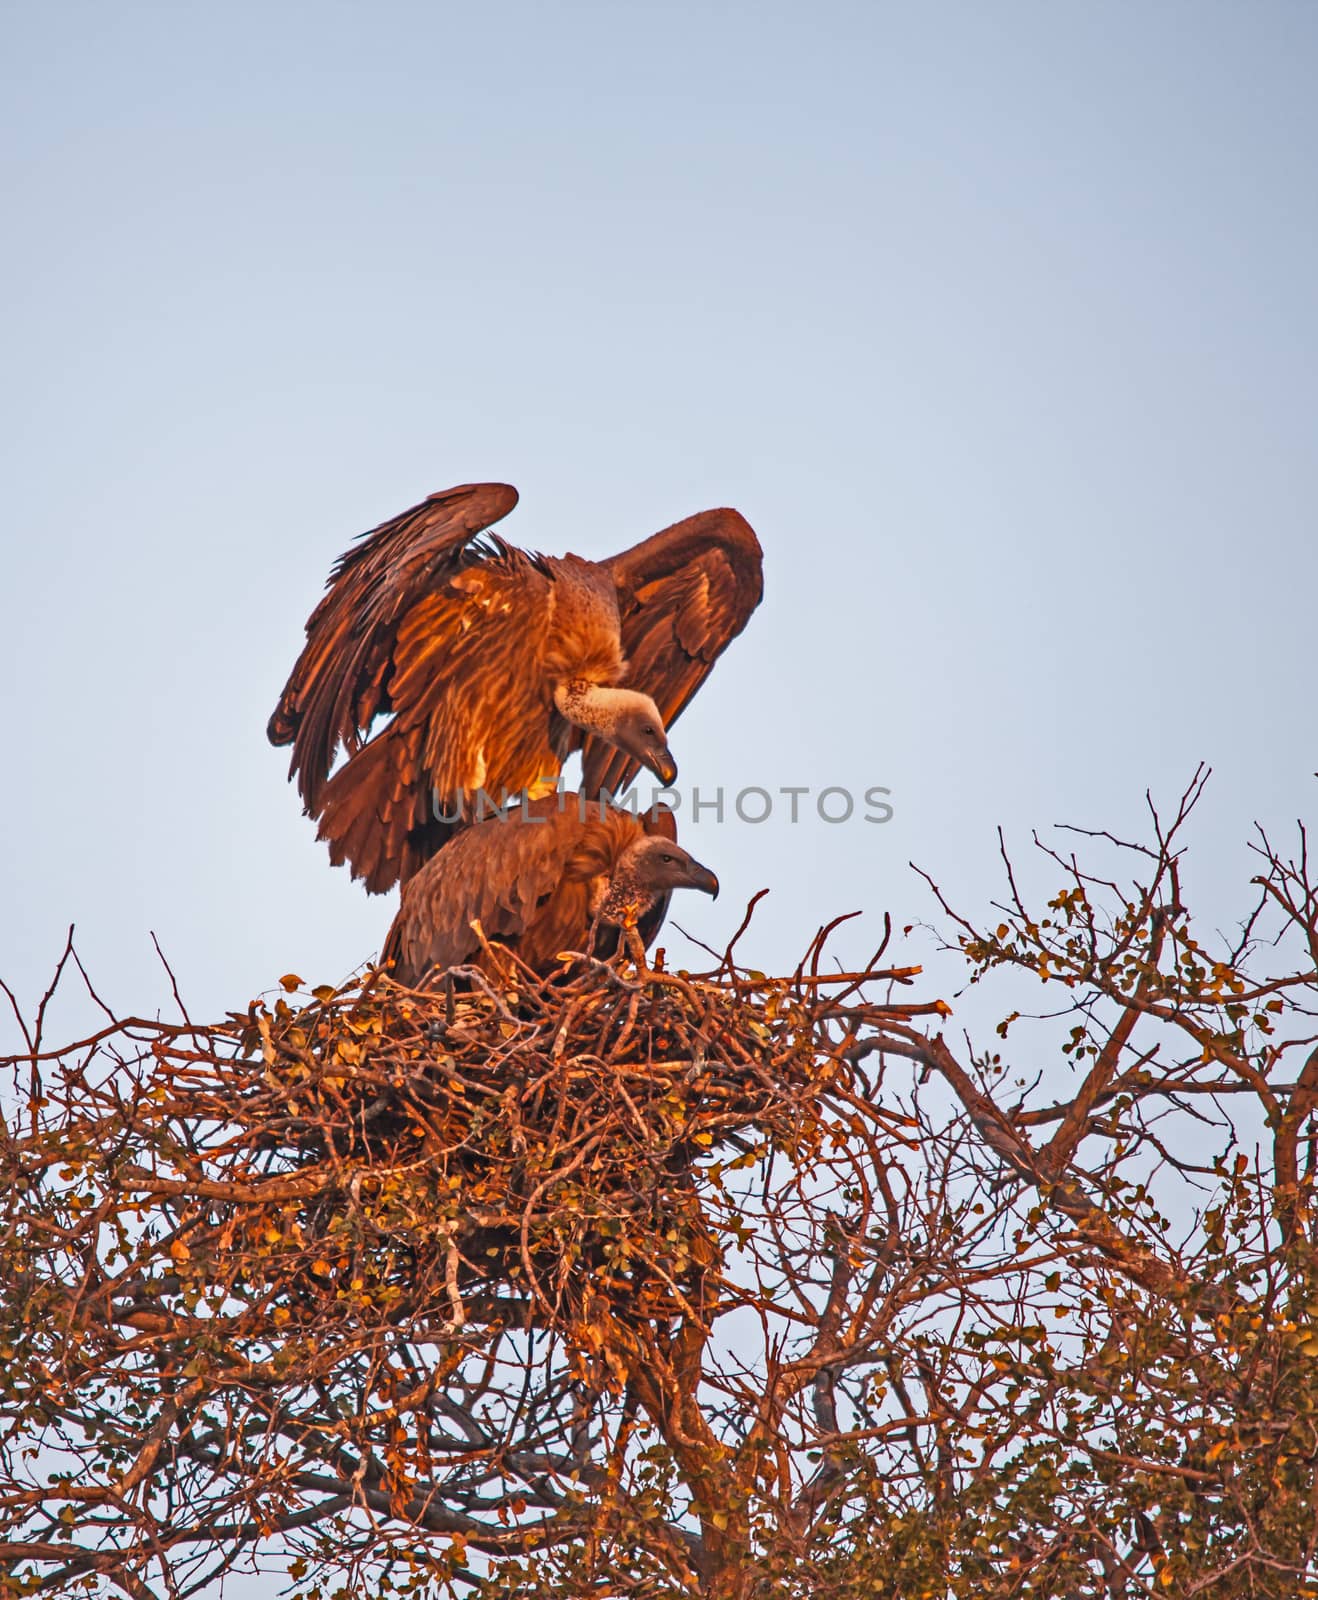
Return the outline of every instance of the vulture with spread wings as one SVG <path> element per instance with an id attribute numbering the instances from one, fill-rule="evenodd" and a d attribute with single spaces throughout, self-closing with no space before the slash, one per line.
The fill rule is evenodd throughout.
<path id="1" fill-rule="evenodd" d="M 460 965 L 491 966 L 486 944 L 511 947 L 525 965 L 542 976 L 554 971 L 563 952 L 588 951 L 604 959 L 615 952 L 622 928 L 632 927 L 647 946 L 663 924 L 672 890 L 690 887 L 717 897 L 717 877 L 677 844 L 673 814 L 661 806 L 639 816 L 565 792 L 529 802 L 508 817 L 471 824 L 426 863 L 404 886 L 399 911 L 387 936 L 381 958 L 398 982 L 421 987 L 430 975 Z"/>
<path id="2" fill-rule="evenodd" d="M 517 793 L 534 798 L 553 789 L 563 763 L 575 749 L 583 752 L 583 790 L 590 798 L 623 790 L 643 764 L 666 785 L 677 776 L 666 733 L 762 597 L 762 552 L 752 528 L 731 508 L 701 512 L 608 559 L 551 558 L 518 550 L 486 531 L 512 509 L 519 497 L 509 485 L 483 484 L 442 491 L 366 535 L 334 567 L 326 593 L 308 621 L 306 643 L 269 723 L 270 742 L 292 747 L 290 773 L 336 864 L 346 861 L 372 893 L 406 881 L 463 825 L 482 790 L 497 803 Z M 348 758 L 333 770 L 340 748 Z"/>

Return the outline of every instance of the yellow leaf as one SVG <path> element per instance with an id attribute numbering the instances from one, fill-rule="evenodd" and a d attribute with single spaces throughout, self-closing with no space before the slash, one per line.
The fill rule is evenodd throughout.
<path id="1" fill-rule="evenodd" d="M 191 1259 L 191 1253 L 189 1248 L 183 1240 L 177 1239 L 170 1244 L 170 1255 L 177 1262 L 185 1262 Z"/>
<path id="2" fill-rule="evenodd" d="M 299 976 L 290 973 L 282 976 L 279 980 L 280 984 L 286 992 L 292 992 L 301 987 L 303 981 Z"/>

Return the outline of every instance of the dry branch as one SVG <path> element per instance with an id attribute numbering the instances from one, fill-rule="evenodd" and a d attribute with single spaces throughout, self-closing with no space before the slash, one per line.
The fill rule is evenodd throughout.
<path id="1" fill-rule="evenodd" d="M 1179 845 L 1190 804 L 1145 847 L 1098 840 L 1139 865 L 1128 887 L 1049 850 L 1067 881 L 1035 912 L 1015 866 L 997 926 L 954 915 L 955 947 L 979 983 L 1027 980 L 1062 998 L 1034 1027 L 1060 1064 L 1022 1093 L 1009 1055 L 958 1043 L 942 999 L 912 994 L 919 966 L 878 964 L 828 975 L 824 930 L 792 976 L 770 980 L 726 957 L 706 975 L 583 961 L 544 983 L 508 963 L 503 981 L 460 970 L 434 993 L 411 992 L 372 972 L 349 988 L 289 991 L 212 1026 L 128 1019 L 55 1051 L 43 1040 L 50 993 L 27 1024 L 4 1131 L 0 1531 L 6 1595 L 112 1585 L 129 1594 L 196 1594 L 226 1570 L 274 1559 L 307 1594 L 352 1590 L 718 1597 L 1201 1593 L 1294 1595 L 1313 1577 L 1318 1410 L 1318 1286 L 1311 1222 L 1315 1169 L 1314 900 L 1305 865 L 1268 853 L 1246 941 L 1211 954 L 1186 911 Z M 998 1029 L 1006 1053 L 1031 1020 L 1021 1004 Z M 1254 1161 L 1246 1096 L 1274 1148 Z M 1296 964 L 1254 971 L 1290 943 Z"/>

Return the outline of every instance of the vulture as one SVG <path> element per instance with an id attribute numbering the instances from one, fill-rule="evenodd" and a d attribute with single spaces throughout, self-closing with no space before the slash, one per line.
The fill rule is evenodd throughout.
<path id="1" fill-rule="evenodd" d="M 472 922 L 478 921 L 487 941 L 512 948 L 526 965 L 543 976 L 556 969 L 561 951 L 588 951 L 604 958 L 616 951 L 620 929 L 633 926 L 646 946 L 662 926 L 672 890 L 691 887 L 717 897 L 718 878 L 678 845 L 672 813 L 661 807 L 641 815 L 566 792 L 511 806 L 507 816 L 470 824 L 429 859 L 403 888 L 399 910 L 385 941 L 381 959 L 397 980 L 415 988 L 432 972 L 459 965 L 487 966 L 487 958 Z"/>
<path id="2" fill-rule="evenodd" d="M 762 551 L 750 525 L 734 509 L 705 510 L 601 562 L 527 553 L 486 532 L 518 502 L 509 485 L 480 483 L 440 492 L 363 536 L 334 566 L 325 594 L 306 625 L 306 642 L 268 725 L 271 743 L 291 746 L 290 774 L 336 865 L 346 861 L 371 893 L 405 881 L 469 820 L 481 790 L 498 806 L 515 794 L 533 799 L 554 789 L 563 763 L 576 749 L 582 752 L 584 793 L 593 798 L 623 790 L 643 764 L 665 785 L 677 776 L 666 733 L 762 597 Z M 348 758 L 333 770 L 340 748 Z"/>

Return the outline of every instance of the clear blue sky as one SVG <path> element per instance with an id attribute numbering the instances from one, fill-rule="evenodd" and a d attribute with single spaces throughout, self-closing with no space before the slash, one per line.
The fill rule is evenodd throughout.
<path id="1" fill-rule="evenodd" d="M 678 918 L 718 945 L 756 888 L 774 890 L 746 952 L 762 967 L 788 961 L 818 919 L 859 907 L 909 922 L 930 910 L 910 858 L 977 907 L 995 886 L 994 835 L 1066 819 L 1134 830 L 1146 785 L 1170 799 L 1203 758 L 1218 770 L 1200 823 L 1201 892 L 1217 916 L 1243 905 L 1248 821 L 1313 816 L 1318 374 L 1318 8 L 1302 3 L 883 4 L 66 4 L 3 8 L 6 366 L 1 971 L 32 999 L 74 920 L 86 962 L 112 1004 L 140 1012 L 166 1000 L 147 930 L 156 930 L 198 1014 L 240 1005 L 290 967 L 316 982 L 341 976 L 375 949 L 393 911 L 328 866 L 263 730 L 331 561 L 358 532 L 441 486 L 493 476 L 521 488 L 509 536 L 548 550 L 603 554 L 706 505 L 735 504 L 766 546 L 767 601 L 673 735 L 687 783 L 887 785 L 896 814 L 886 826 L 703 823 L 684 837 L 726 884 L 717 906 L 695 899 Z"/>

